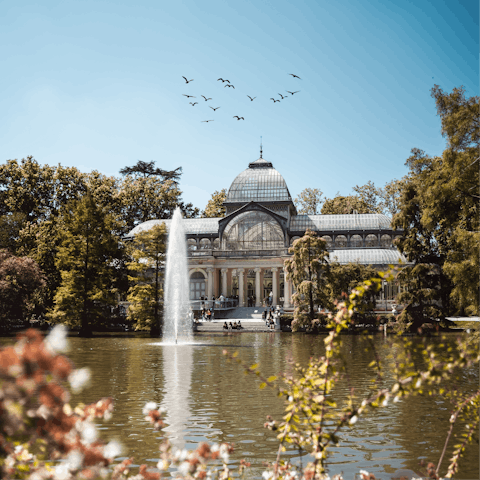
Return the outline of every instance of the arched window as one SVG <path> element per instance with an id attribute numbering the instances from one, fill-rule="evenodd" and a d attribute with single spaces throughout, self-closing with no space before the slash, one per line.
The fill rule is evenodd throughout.
<path id="1" fill-rule="evenodd" d="M 282 229 L 278 222 L 272 217 L 266 213 L 255 211 L 248 211 L 240 214 L 230 221 L 223 232 L 222 245 L 224 250 L 251 250 L 274 249 L 283 248 L 284 244 L 284 237 Z"/>
<path id="2" fill-rule="evenodd" d="M 220 248 L 220 242 L 219 238 L 215 238 L 213 242 L 213 249 L 215 250 L 219 250 Z"/>
<path id="3" fill-rule="evenodd" d="M 381 237 L 381 246 L 385 248 L 388 248 L 392 246 L 392 240 L 391 236 L 387 234 L 383 234 Z"/>
<path id="4" fill-rule="evenodd" d="M 204 276 L 202 272 L 194 272 L 190 278 L 190 300 L 198 300 L 205 295 L 205 285 L 206 285 Z"/>
<path id="5" fill-rule="evenodd" d="M 332 239 L 329 235 L 325 235 L 320 238 L 325 241 L 327 245 L 325 246 L 328 248 L 332 248 Z"/>
<path id="6" fill-rule="evenodd" d="M 378 239 L 376 235 L 370 234 L 366 236 L 365 242 L 365 246 L 368 247 L 378 247 Z"/>
<path id="7" fill-rule="evenodd" d="M 294 242 L 295 241 L 300 238 L 299 236 L 295 236 L 291 238 L 290 241 L 290 246 L 292 246 Z"/>
<path id="8" fill-rule="evenodd" d="M 187 249 L 191 251 L 193 251 L 197 250 L 197 244 L 195 239 L 188 239 L 187 242 Z"/>
<path id="9" fill-rule="evenodd" d="M 356 234 L 352 236 L 350 240 L 351 247 L 355 248 L 359 248 L 363 246 L 363 240 L 361 236 Z"/>
<path id="10" fill-rule="evenodd" d="M 200 240 L 200 248 L 201 250 L 210 249 L 211 247 L 211 243 L 209 239 L 208 239 L 205 238 Z"/>
<path id="11" fill-rule="evenodd" d="M 346 248 L 347 246 L 347 238 L 343 235 L 337 235 L 335 239 L 335 248 Z"/>

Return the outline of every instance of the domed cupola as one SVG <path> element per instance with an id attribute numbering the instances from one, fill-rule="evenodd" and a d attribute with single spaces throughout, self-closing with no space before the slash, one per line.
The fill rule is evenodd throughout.
<path id="1" fill-rule="evenodd" d="M 249 163 L 249 167 L 237 176 L 229 188 L 224 204 L 227 209 L 227 215 L 235 211 L 247 203 L 252 202 L 258 203 L 270 209 L 283 216 L 289 216 L 290 209 L 293 209 L 291 213 L 294 213 L 294 207 L 292 199 L 285 181 L 281 174 L 273 168 L 272 163 L 264 159 L 263 160 L 262 149 L 260 153 L 260 158 L 253 162 Z"/>

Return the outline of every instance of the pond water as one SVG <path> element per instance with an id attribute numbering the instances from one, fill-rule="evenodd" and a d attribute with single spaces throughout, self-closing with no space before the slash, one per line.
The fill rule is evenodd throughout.
<path id="1" fill-rule="evenodd" d="M 259 363 L 261 372 L 267 376 L 284 372 L 292 372 L 294 363 L 306 365 L 310 357 L 323 354 L 323 337 L 303 334 L 259 333 L 228 333 L 222 334 L 196 334 L 193 345 L 177 346 L 162 346 L 160 340 L 145 338 L 70 338 L 70 356 L 77 368 L 90 367 L 93 379 L 88 387 L 72 401 L 93 402 L 104 396 L 114 397 L 115 405 L 113 419 L 99 425 L 105 438 L 119 440 L 124 447 L 125 455 L 134 456 L 136 464 L 146 463 L 153 466 L 158 460 L 158 444 L 167 434 L 176 447 L 194 449 L 200 441 L 235 443 L 235 451 L 231 459 L 233 465 L 243 458 L 252 463 L 251 477 L 259 478 L 263 469 L 263 461 L 275 461 L 278 444 L 275 433 L 262 427 L 268 414 L 280 421 L 285 402 L 269 389 L 260 390 L 255 377 L 245 375 L 241 366 L 226 359 L 221 350 L 225 348 L 232 352 L 238 351 L 241 359 L 248 365 Z M 330 474 L 343 472 L 346 479 L 354 478 L 359 469 L 365 469 L 384 479 L 400 467 L 417 471 L 420 458 L 437 463 L 448 431 L 451 405 L 448 399 L 426 397 L 418 395 L 367 414 L 358 421 L 354 428 L 343 431 L 341 444 L 333 449 L 329 463 Z M 338 402 L 346 398 L 350 387 L 367 392 L 371 376 L 365 371 L 373 356 L 365 339 L 359 336 L 344 336 L 344 353 L 348 361 L 348 377 L 336 388 L 335 397 Z M 166 427 L 163 432 L 155 432 L 142 414 L 142 409 L 147 401 L 154 401 L 166 408 Z M 477 444 L 469 446 L 456 478 L 469 479 L 479 478 L 479 454 Z M 479 384 L 478 368 L 463 372 L 454 382 L 464 391 L 474 391 Z M 386 340 L 378 334 L 374 341 L 380 357 L 386 357 L 391 350 Z M 305 465 L 309 457 L 298 452 L 286 452 L 293 462 Z M 451 456 L 450 448 L 442 465 L 446 467 Z M 386 380 L 392 374 L 386 368 Z"/>

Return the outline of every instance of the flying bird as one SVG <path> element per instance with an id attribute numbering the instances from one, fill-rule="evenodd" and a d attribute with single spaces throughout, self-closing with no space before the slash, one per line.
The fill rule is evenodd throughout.
<path id="1" fill-rule="evenodd" d="M 290 91 L 286 91 L 292 95 L 294 95 L 296 93 L 301 92 L 299 91 L 292 92 Z"/>
<path id="2" fill-rule="evenodd" d="M 193 102 L 189 102 L 192 106 L 196 106 L 194 105 L 198 104 L 198 102 L 192 103 Z"/>
<path id="3" fill-rule="evenodd" d="M 194 80 L 195 79 L 187 80 L 188 79 L 184 76 L 181 77 L 184 78 L 187 84 Z"/>
<path id="4" fill-rule="evenodd" d="M 288 74 L 295 78 L 302 79 L 300 77 L 294 74 Z"/>
<path id="5" fill-rule="evenodd" d="M 273 103 L 277 102 L 280 102 L 280 100 L 276 100 L 273 98 L 269 98 L 275 102 Z"/>
<path id="6" fill-rule="evenodd" d="M 253 97 L 253 98 L 248 95 L 246 96 L 252 101 L 257 97 Z"/>
<path id="7" fill-rule="evenodd" d="M 230 81 L 226 79 L 220 78 L 216 80 L 218 81 L 222 81 L 222 83 L 226 82 L 230 83 Z"/>
<path id="8" fill-rule="evenodd" d="M 182 95 L 187 97 L 188 98 L 195 98 L 197 97 L 189 95 L 183 94 Z"/>
<path id="9" fill-rule="evenodd" d="M 206 121 L 201 121 L 201 123 L 205 123 L 203 122 L 207 123 L 215 120 L 204 120 Z"/>
<path id="10" fill-rule="evenodd" d="M 235 116 L 232 118 L 237 118 L 237 121 L 241 119 L 242 120 L 244 120 L 244 117 Z"/>
<path id="11" fill-rule="evenodd" d="M 205 96 L 201 95 L 205 100 L 206 101 L 213 99 L 211 98 L 206 98 Z"/>
<path id="12" fill-rule="evenodd" d="M 278 93 L 281 97 L 283 101 L 284 98 L 288 98 L 287 97 L 282 95 L 283 94 Z"/>
<path id="13" fill-rule="evenodd" d="M 228 84 L 224 86 L 224 88 L 227 87 L 233 87 L 235 90 L 235 87 L 233 85 L 229 84 Z"/>
<path id="14" fill-rule="evenodd" d="M 211 108 L 214 112 L 221 107 L 217 107 L 215 108 L 210 106 L 209 108 Z"/>

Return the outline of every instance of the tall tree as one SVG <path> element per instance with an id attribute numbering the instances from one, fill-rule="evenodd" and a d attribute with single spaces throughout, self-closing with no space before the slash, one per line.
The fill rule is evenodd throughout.
<path id="1" fill-rule="evenodd" d="M 164 222 L 160 225 L 155 225 L 150 229 L 138 233 L 128 249 L 131 260 L 128 264 L 130 286 L 127 299 L 129 303 L 128 316 L 134 323 L 136 330 L 150 330 L 151 336 L 159 336 L 162 330 L 163 322 L 163 291 L 162 287 L 167 237 L 167 232 Z"/>
<path id="2" fill-rule="evenodd" d="M 406 182 L 406 177 L 401 178 L 400 180 L 394 179 L 391 181 L 386 183 L 384 187 L 380 190 L 380 194 L 381 200 L 380 205 L 383 213 L 391 218 L 393 218 L 399 211 L 402 191 L 405 186 Z"/>
<path id="3" fill-rule="evenodd" d="M 121 253 L 119 246 L 119 238 L 112 233 L 117 230 L 116 222 L 113 216 L 96 204 L 91 194 L 87 192 L 80 200 L 69 203 L 62 216 L 62 223 L 60 231 L 61 239 L 56 260 L 56 265 L 61 274 L 61 284 L 55 295 L 55 306 L 49 316 L 53 321 L 64 323 L 71 326 L 80 326 L 80 336 L 91 336 L 93 329 L 93 324 L 101 318 L 107 308 L 115 303 L 115 295 L 114 282 L 116 261 Z"/>
<path id="4" fill-rule="evenodd" d="M 381 202 L 380 198 L 382 193 L 381 189 L 377 188 L 370 179 L 366 184 L 362 186 L 357 185 L 352 189 L 364 203 L 368 205 L 369 213 L 381 213 L 382 209 L 380 202 Z"/>
<path id="5" fill-rule="evenodd" d="M 415 265 L 425 263 L 437 265 L 439 280 L 437 287 L 441 292 L 450 291 L 442 295 L 442 314 L 456 312 L 460 313 L 479 314 L 479 285 L 478 281 L 480 236 L 479 229 L 479 201 L 478 188 L 479 182 L 478 153 L 480 133 L 479 124 L 479 97 L 466 97 L 463 87 L 454 89 L 449 95 L 436 86 L 430 91 L 437 105 L 437 114 L 441 117 L 442 134 L 447 140 L 447 146 L 441 156 L 431 157 L 421 150 L 415 148 L 406 163 L 410 170 L 407 186 L 404 190 L 399 214 L 394 218 L 394 225 L 404 228 L 404 235 L 398 246 Z M 416 274 L 412 268 L 411 275 Z"/>
<path id="6" fill-rule="evenodd" d="M 365 200 L 356 195 L 345 196 L 341 196 L 338 194 L 332 199 L 326 199 L 322 207 L 321 212 L 323 214 L 351 214 L 355 211 L 360 214 L 365 213 L 375 213 L 369 204 L 367 204 Z"/>
<path id="7" fill-rule="evenodd" d="M 322 195 L 323 197 L 323 192 L 317 188 L 305 188 L 294 201 L 296 207 L 299 215 L 316 215 L 320 213 L 320 208 L 323 202 Z"/>
<path id="8" fill-rule="evenodd" d="M 203 218 L 216 218 L 225 217 L 226 209 L 223 205 L 226 199 L 227 192 L 225 188 L 220 191 L 215 191 L 212 195 L 206 206 L 204 211 L 202 211 L 201 216 Z"/>
<path id="9" fill-rule="evenodd" d="M 135 166 L 129 167 L 125 167 L 120 170 L 120 174 L 127 175 L 140 176 L 144 178 L 151 176 L 155 176 L 160 177 L 164 180 L 171 180 L 178 183 L 182 173 L 182 167 L 179 167 L 171 171 L 164 170 L 160 168 L 155 168 L 155 161 L 146 162 L 139 160 Z"/>
<path id="10" fill-rule="evenodd" d="M 120 186 L 120 197 L 123 210 L 123 215 L 127 231 L 131 229 L 137 224 L 152 219 L 164 219 L 171 218 L 176 207 L 180 206 L 185 218 L 193 218 L 198 216 L 199 210 L 190 203 L 186 204 L 181 199 L 182 192 L 179 188 L 178 184 L 182 171 L 181 166 L 172 171 L 166 171 L 154 167 L 155 161 L 145 162 L 139 161 L 136 166 L 123 168 L 119 172 L 125 176 Z"/>
<path id="11" fill-rule="evenodd" d="M 5 324 L 10 321 L 25 321 L 34 311 L 41 297 L 41 291 L 45 286 L 45 280 L 44 276 L 36 262 L 30 258 L 25 257 L 21 258 L 15 256 L 6 250 L 0 250 L 0 320 L 2 327 L 9 327 Z"/>
<path id="12" fill-rule="evenodd" d="M 310 328 L 314 327 L 317 319 L 317 307 L 333 308 L 328 296 L 327 284 L 329 280 L 330 270 L 328 261 L 329 255 L 326 246 L 326 242 L 317 236 L 315 232 L 307 230 L 304 236 L 295 241 L 289 251 L 293 256 L 285 260 L 285 267 L 287 274 L 287 279 L 291 279 L 296 291 L 292 297 L 295 307 L 292 327 L 294 331 L 303 326 Z"/>
<path id="13" fill-rule="evenodd" d="M 336 301 L 341 299 L 345 294 L 349 294 L 353 289 L 363 282 L 378 276 L 376 269 L 369 265 L 364 265 L 352 262 L 347 264 L 341 264 L 337 262 L 330 262 L 330 274 L 328 280 L 328 290 L 330 303 L 333 305 Z M 364 312 L 373 310 L 376 305 L 376 293 L 373 289 L 366 292 L 361 299 L 362 304 L 358 305 L 359 309 Z"/>

